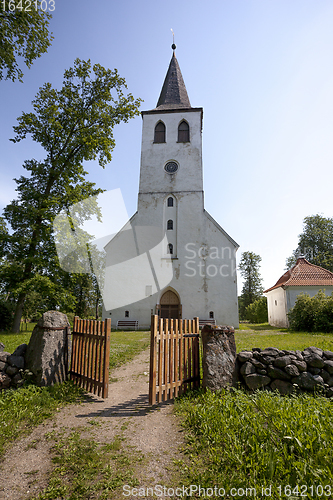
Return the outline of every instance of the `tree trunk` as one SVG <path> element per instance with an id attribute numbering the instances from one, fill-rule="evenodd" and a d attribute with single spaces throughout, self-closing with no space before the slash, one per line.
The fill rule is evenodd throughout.
<path id="1" fill-rule="evenodd" d="M 23 310 L 25 299 L 25 294 L 23 293 L 19 295 L 18 300 L 16 306 L 13 323 L 12 330 L 13 333 L 19 333 L 20 331 L 20 325 L 23 312 Z"/>

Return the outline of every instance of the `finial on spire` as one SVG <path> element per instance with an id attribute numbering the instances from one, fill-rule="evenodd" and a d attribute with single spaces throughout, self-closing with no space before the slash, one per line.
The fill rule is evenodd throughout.
<path id="1" fill-rule="evenodd" d="M 174 42 L 174 33 L 172 27 L 171 29 L 173 36 L 173 43 L 171 47 L 174 51 L 176 48 L 176 46 Z"/>

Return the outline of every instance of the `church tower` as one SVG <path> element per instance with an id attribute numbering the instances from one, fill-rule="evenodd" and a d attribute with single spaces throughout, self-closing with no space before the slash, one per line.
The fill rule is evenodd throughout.
<path id="1" fill-rule="evenodd" d="M 185 85 L 175 53 L 176 46 L 172 45 L 173 53 L 156 108 L 142 113 L 142 139 L 138 210 L 119 234 L 106 247 L 107 255 L 105 317 L 111 313 L 113 328 L 117 321 L 128 320 L 138 321 L 140 328 L 149 326 L 151 313 L 170 318 L 192 318 L 196 316 L 203 320 L 214 320 L 218 324 L 238 325 L 238 315 L 235 253 L 238 246 L 204 209 L 202 146 L 203 109 L 191 106 Z M 110 297 L 116 293 L 112 289 L 111 282 L 121 289 L 122 305 Z M 145 255 L 147 262 L 143 263 Z"/>

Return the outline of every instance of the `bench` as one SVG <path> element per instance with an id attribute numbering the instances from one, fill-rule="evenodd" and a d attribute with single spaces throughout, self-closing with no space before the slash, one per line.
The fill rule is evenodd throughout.
<path id="1" fill-rule="evenodd" d="M 117 329 L 124 329 L 137 330 L 138 328 L 138 320 L 118 320 L 117 323 Z"/>
<path id="2" fill-rule="evenodd" d="M 199 319 L 199 328 L 201 329 L 203 328 L 205 324 L 216 325 L 216 320 L 214 319 L 210 319 L 202 320 L 204 319 Z"/>

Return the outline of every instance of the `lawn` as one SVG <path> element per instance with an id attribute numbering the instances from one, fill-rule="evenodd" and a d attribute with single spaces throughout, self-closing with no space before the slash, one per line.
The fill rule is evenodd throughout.
<path id="1" fill-rule="evenodd" d="M 265 391 L 251 393 L 244 390 L 223 390 L 218 393 L 205 392 L 193 392 L 179 398 L 175 405 L 176 412 L 180 417 L 187 436 L 187 459 L 179 466 L 183 472 L 182 483 L 190 485 L 198 485 L 210 492 L 207 488 L 221 487 L 220 494 L 225 490 L 225 498 L 269 497 L 273 499 L 290 498 L 333 498 L 333 464 L 332 460 L 333 438 L 333 424 L 332 401 L 319 395 L 305 394 L 298 396 L 283 396 Z M 263 325 L 242 324 L 235 334 L 237 351 L 254 347 L 276 347 L 280 349 L 301 350 L 312 345 L 323 348 L 333 350 L 333 334 L 314 334 L 302 332 L 291 332 Z"/>
<path id="2" fill-rule="evenodd" d="M 289 330 L 272 327 L 266 323 L 257 325 L 251 324 L 241 323 L 239 329 L 235 331 L 235 336 L 237 352 L 248 349 L 252 349 L 252 347 L 258 347 L 263 349 L 267 347 L 275 347 L 280 349 L 301 350 L 307 347 L 312 346 L 320 347 L 325 350 L 333 350 L 333 334 L 321 333 L 295 332 Z"/>

